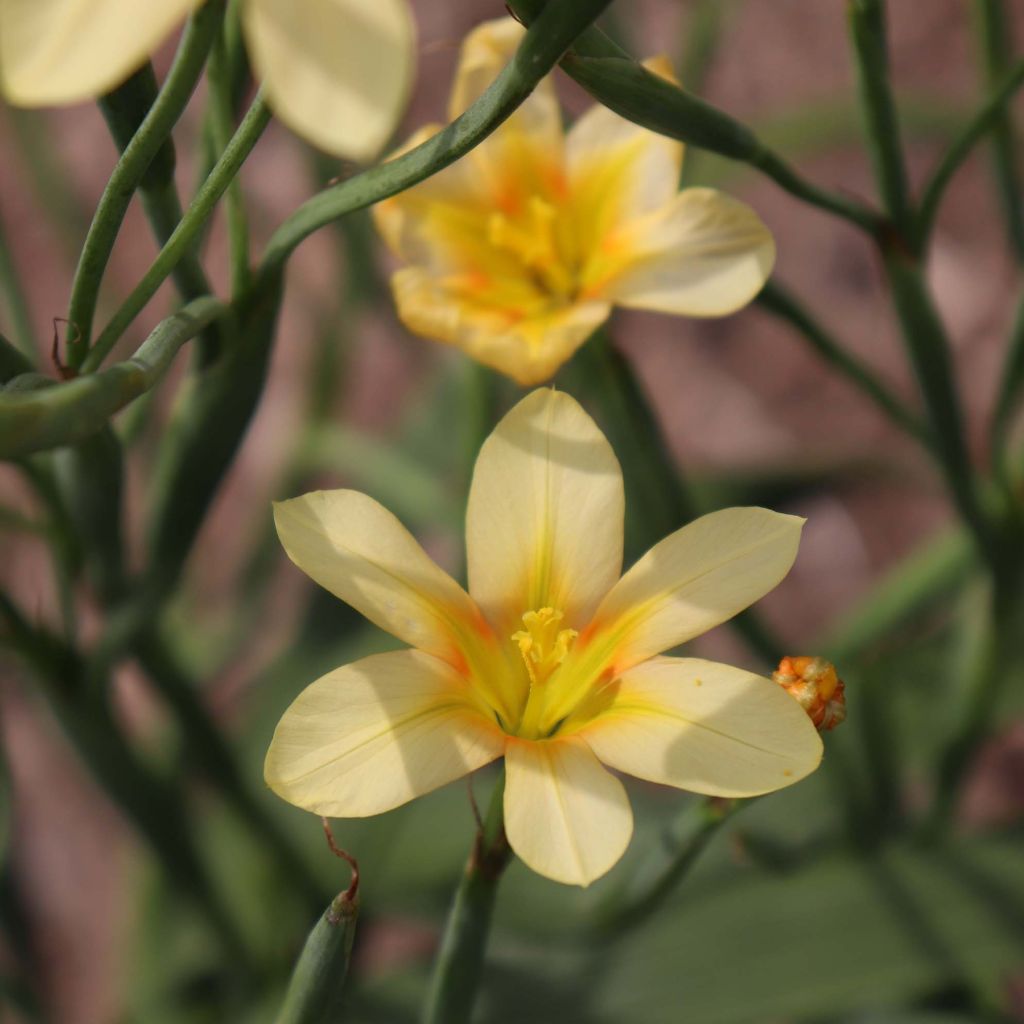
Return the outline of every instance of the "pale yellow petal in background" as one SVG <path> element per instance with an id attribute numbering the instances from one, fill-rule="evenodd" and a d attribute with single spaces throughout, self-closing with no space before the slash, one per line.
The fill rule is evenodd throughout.
<path id="1" fill-rule="evenodd" d="M 330 154 L 364 162 L 376 156 L 397 127 L 408 100 L 415 69 L 415 25 L 407 0 L 244 0 L 243 21 L 249 55 L 276 115 L 299 135 Z"/>
<path id="2" fill-rule="evenodd" d="M 133 73 L 197 4 L 199 0 L 0 0 L 0 94 L 12 104 L 23 106 L 63 105 L 93 99 L 117 86 Z"/>
<path id="3" fill-rule="evenodd" d="M 366 495 L 351 490 L 315 491 L 274 505 L 275 522 L 281 542 L 291 560 L 316 582 L 352 606 L 373 623 L 412 646 L 460 665 L 461 638 L 480 622 L 479 612 L 463 589 L 429 557 L 394 515 Z"/>
<path id="4" fill-rule="evenodd" d="M 485 218 L 491 213 L 491 198 L 469 161 L 462 159 L 414 186 L 372 206 L 371 211 L 375 224 L 391 251 L 404 261 L 433 267 L 454 265 L 459 254 L 445 244 L 445 237 L 438 237 L 437 225 L 453 219 L 464 222 L 473 216 Z M 443 130 L 443 124 L 431 123 L 420 128 L 388 158 L 393 158 L 408 152 Z M 483 229 L 474 225 L 477 232 L 483 234 Z"/>
<path id="5" fill-rule="evenodd" d="M 655 658 L 626 671 L 614 685 L 616 693 L 609 707 L 576 735 L 584 738 L 602 762 L 615 769 L 643 779 L 707 795 L 730 797 L 748 797 L 790 786 L 816 769 L 822 757 L 822 742 L 808 715 L 793 698 L 774 682 L 738 668 L 699 659 Z"/>
<path id="6" fill-rule="evenodd" d="M 594 620 L 594 636 L 589 642 L 613 647 L 612 663 L 620 671 L 645 659 L 664 652 L 724 622 L 771 591 L 789 571 L 795 559 L 804 519 L 756 507 L 728 508 L 702 516 L 655 545 L 620 580 L 599 607 Z"/>
<path id="7" fill-rule="evenodd" d="M 545 76 L 526 99 L 496 131 L 464 158 L 488 189 L 499 208 L 514 214 L 529 195 L 550 195 L 561 192 L 564 182 L 563 148 L 564 142 L 561 114 L 552 76 Z M 492 83 L 513 58 L 526 30 L 511 17 L 481 23 L 463 41 L 455 80 L 449 100 L 448 115 L 451 121 L 464 112 Z"/>
<path id="8" fill-rule="evenodd" d="M 566 160 L 569 203 L 580 252 L 586 264 L 583 274 L 584 288 L 590 276 L 600 275 L 601 245 L 614 231 L 630 221 L 646 216 L 672 200 L 678 192 L 683 153 L 682 143 L 642 128 L 600 104 L 594 104 L 574 123 L 567 136 Z M 672 78 L 667 61 L 646 62 L 661 72 L 663 77 Z"/>
<path id="9" fill-rule="evenodd" d="M 400 651 L 366 658 L 325 675 L 304 690 L 286 711 L 276 729 L 264 764 L 267 786 L 288 802 L 317 814 L 335 817 L 361 817 L 385 812 L 489 763 L 502 754 L 505 739 L 493 720 L 486 718 L 472 703 L 465 680 L 449 666 L 433 656 L 414 651 Z"/>
<path id="10" fill-rule="evenodd" d="M 602 301 L 578 302 L 567 306 L 548 303 L 549 309 L 531 314 L 514 315 L 515 304 L 525 305 L 539 301 L 535 293 L 528 291 L 517 275 L 499 279 L 478 273 L 438 275 L 417 266 L 399 270 L 390 279 L 400 320 L 412 333 L 458 347 L 476 360 L 511 377 L 524 388 L 549 379 L 610 315 L 611 305 Z M 505 298 L 514 305 L 503 306 L 500 298 Z"/>
<path id="11" fill-rule="evenodd" d="M 645 220 L 634 223 L 613 239 L 598 271 L 588 271 L 587 288 L 619 305 L 697 317 L 726 315 L 744 306 L 759 292 L 774 266 L 775 247 L 772 235 L 751 207 L 713 189 L 689 187 Z"/>
<path id="12" fill-rule="evenodd" d="M 525 29 L 511 17 L 505 17 L 481 23 L 466 35 L 461 47 L 456 75 L 449 101 L 448 115 L 453 121 L 483 94 L 513 57 L 525 34 Z M 546 76 L 506 122 L 529 135 L 538 137 L 539 142 L 561 146 L 562 138 L 561 115 L 552 77 Z"/>
<path id="13" fill-rule="evenodd" d="M 506 832 L 513 851 L 531 869 L 558 882 L 586 886 L 607 872 L 622 857 L 632 835 L 633 821 L 629 801 L 621 782 L 604 768 L 585 743 L 571 738 L 564 740 L 529 741 L 510 739 L 506 751 L 506 778 L 504 802 Z"/>
<path id="14" fill-rule="evenodd" d="M 467 508 L 466 535 L 470 593 L 498 632 L 508 635 L 521 628 L 522 613 L 550 606 L 563 613 L 562 627 L 580 629 L 618 577 L 622 562 L 624 504 L 623 481 L 618 461 L 600 429 L 571 396 L 551 389 L 538 389 L 522 400 L 503 418 L 481 448 L 474 471 Z"/>

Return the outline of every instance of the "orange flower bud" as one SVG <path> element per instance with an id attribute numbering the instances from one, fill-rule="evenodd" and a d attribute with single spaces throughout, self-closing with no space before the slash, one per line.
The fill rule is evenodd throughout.
<path id="1" fill-rule="evenodd" d="M 846 717 L 844 683 L 838 676 L 834 665 L 823 658 L 804 656 L 787 656 L 782 659 L 772 678 L 800 703 L 819 731 L 828 731 L 840 724 Z"/>

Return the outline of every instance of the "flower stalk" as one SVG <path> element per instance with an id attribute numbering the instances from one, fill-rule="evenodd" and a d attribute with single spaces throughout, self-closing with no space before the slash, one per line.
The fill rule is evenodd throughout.
<path id="1" fill-rule="evenodd" d="M 1017 150 L 1013 120 L 1007 103 L 1000 103 L 993 110 L 990 125 L 994 173 L 1008 239 L 1018 262 L 1024 262 L 1024 207 L 1021 200 L 1022 180 L 1021 162 Z M 1012 31 L 1004 0 L 975 0 L 978 42 L 986 89 L 998 95 L 1001 81 L 1008 74 L 1011 64 Z"/>
<path id="2" fill-rule="evenodd" d="M 94 216 L 76 268 L 68 316 L 71 327 L 67 343 L 67 363 L 73 369 L 93 369 L 103 357 L 104 351 L 87 366 L 83 365 L 89 355 L 93 320 L 103 275 L 131 198 L 145 177 L 155 158 L 166 149 L 168 136 L 180 117 L 199 80 L 224 13 L 223 0 L 214 0 L 201 6 L 189 21 L 172 68 L 156 100 L 124 151 L 108 182 Z"/>
<path id="3" fill-rule="evenodd" d="M 486 816 L 479 829 L 464 873 L 454 897 L 436 961 L 422 1020 L 424 1024 L 465 1024 L 470 1020 L 481 976 L 498 884 L 512 856 L 504 831 L 503 810 L 505 780 L 503 772 L 495 787 Z"/>
<path id="4" fill-rule="evenodd" d="M 663 831 L 658 841 L 631 873 L 623 886 L 604 905 L 598 915 L 599 935 L 607 937 L 641 925 L 655 912 L 664 906 L 665 901 L 687 876 L 711 841 L 742 807 L 751 802 L 711 798 L 690 803 Z"/>
<path id="5" fill-rule="evenodd" d="M 341 1019 L 345 986 L 349 969 L 359 910 L 359 866 L 352 856 L 335 845 L 328 821 L 324 819 L 324 828 L 330 850 L 349 864 L 352 874 L 349 887 L 335 897 L 319 919 L 309 935 L 291 976 L 282 1009 L 275 1024 L 322 1024 Z"/>

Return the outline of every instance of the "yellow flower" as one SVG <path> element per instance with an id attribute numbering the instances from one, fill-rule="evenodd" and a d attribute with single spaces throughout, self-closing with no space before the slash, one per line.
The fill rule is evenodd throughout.
<path id="1" fill-rule="evenodd" d="M 414 23 L 405 0 L 243 0 L 242 19 L 249 56 L 277 115 L 297 133 L 332 154 L 361 160 L 374 156 L 393 131 L 407 100 L 413 65 Z M 0 94 L 12 104 L 23 106 L 61 105 L 97 97 L 125 80 L 199 2 L 195 0 L 0 0 Z"/>
<path id="2" fill-rule="evenodd" d="M 774 243 L 769 232 L 750 207 L 708 187 L 678 190 L 683 145 L 643 129 L 598 105 L 586 112 L 566 135 L 551 77 L 491 136 L 454 166 L 373 208 L 377 225 L 390 248 L 406 266 L 393 275 L 392 286 L 400 317 L 411 332 L 456 346 L 526 386 L 549 379 L 617 305 L 699 317 L 726 315 L 743 306 L 759 291 L 774 265 Z M 492 82 L 522 37 L 523 29 L 510 18 L 479 25 L 465 40 L 448 116 L 456 117 Z M 430 124 L 414 135 L 404 148 L 412 148 L 441 128 Z"/>
<path id="3" fill-rule="evenodd" d="M 699 793 L 728 797 L 751 796 L 785 787 L 813 771 L 822 756 L 821 739 L 799 704 L 767 678 L 707 660 L 658 656 L 726 620 L 773 588 L 788 571 L 796 554 L 802 519 L 757 508 L 733 508 L 703 516 L 660 542 L 621 577 L 624 501 L 620 464 L 597 426 L 570 396 L 544 388 L 528 395 L 500 423 L 480 450 L 467 511 L 468 593 L 434 563 L 394 517 L 368 496 L 349 490 L 315 492 L 275 505 L 277 531 L 290 558 L 313 579 L 414 649 L 368 657 L 329 673 L 305 689 L 283 715 L 266 756 L 265 781 L 285 801 L 330 817 L 362 817 L 387 811 L 504 756 L 506 766 L 505 823 L 512 849 L 533 870 L 558 881 L 586 885 L 606 872 L 624 852 L 632 831 L 632 815 L 623 784 L 604 767 Z"/>

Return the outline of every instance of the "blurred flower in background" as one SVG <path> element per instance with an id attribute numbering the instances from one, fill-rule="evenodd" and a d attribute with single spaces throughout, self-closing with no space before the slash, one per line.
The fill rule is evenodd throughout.
<path id="1" fill-rule="evenodd" d="M 375 207 L 376 223 L 390 247 L 407 266 L 393 274 L 392 286 L 401 319 L 412 332 L 456 346 L 526 386 L 546 381 L 608 316 L 615 305 L 700 317 L 727 315 L 751 301 L 771 272 L 776 248 L 769 232 L 751 208 L 711 188 L 678 189 L 684 145 L 641 128 L 596 104 L 566 133 L 550 76 L 492 136 L 452 167 Z M 479 25 L 465 40 L 449 106 L 449 117 L 456 118 L 494 81 L 522 38 L 523 28 L 510 18 Z M 440 130 L 440 125 L 426 125 L 404 147 L 412 148 Z M 651 69 L 671 78 L 667 62 L 655 61 Z"/>
<path id="2" fill-rule="evenodd" d="M 658 656 L 731 618 L 777 585 L 794 561 L 803 520 L 757 508 L 729 508 L 705 515 L 659 542 L 621 578 L 625 495 L 618 461 L 600 430 L 573 398 L 549 389 L 532 392 L 502 420 L 480 450 L 466 512 L 469 594 L 435 564 L 392 514 L 362 493 L 344 490 L 313 493 L 276 505 L 276 523 L 285 550 L 302 571 L 414 649 L 375 655 L 329 673 L 300 693 L 279 723 L 266 760 L 266 781 L 283 799 L 330 817 L 360 817 L 384 812 L 505 756 L 505 826 L 512 849 L 532 869 L 559 882 L 587 885 L 608 871 L 625 852 L 634 826 L 626 789 L 602 764 L 643 779 L 715 796 L 750 796 L 781 789 L 816 769 L 823 747 L 811 721 L 782 688 L 751 672 L 700 659 Z"/>
<path id="3" fill-rule="evenodd" d="M 276 114 L 303 138 L 331 154 L 364 161 L 375 155 L 394 130 L 407 100 L 414 66 L 415 25 L 405 0 L 241 0 L 241 20 L 251 61 Z M 95 98 L 121 84 L 198 4 L 189 0 L 0 0 L 0 95 L 18 106 L 64 105 Z"/>

